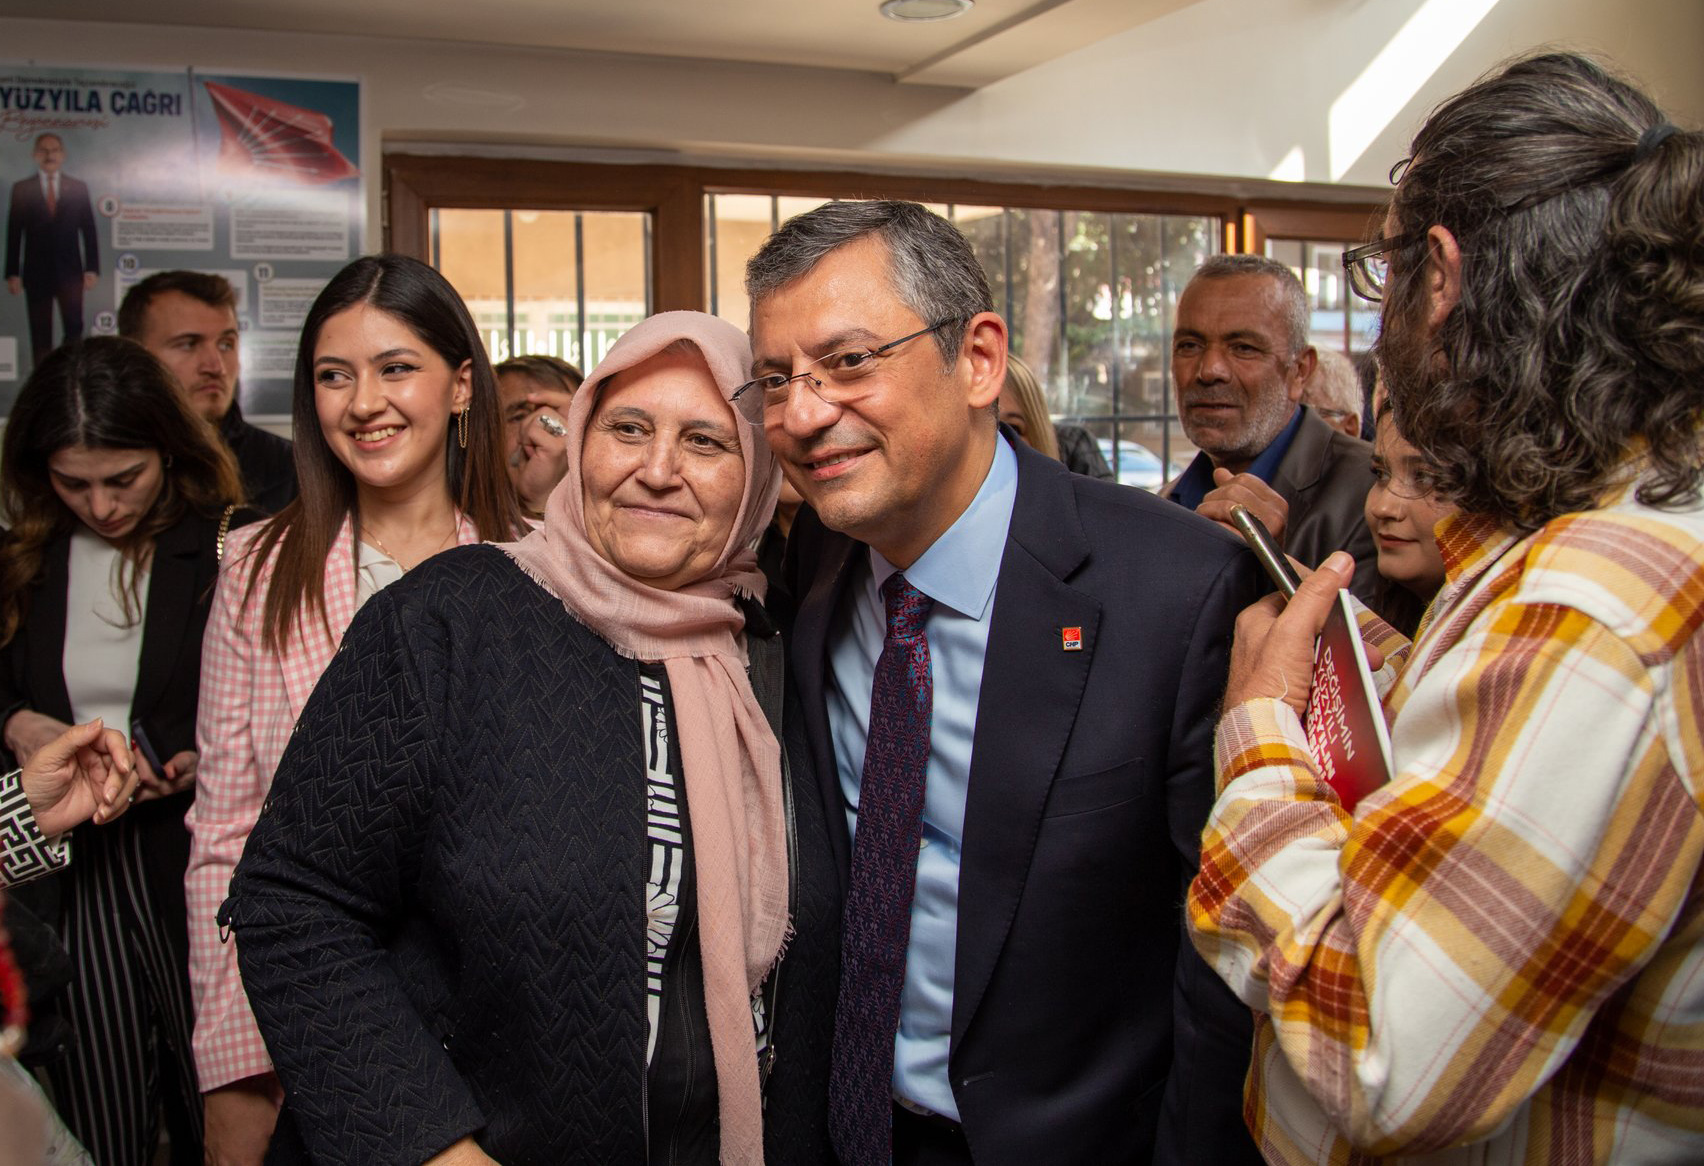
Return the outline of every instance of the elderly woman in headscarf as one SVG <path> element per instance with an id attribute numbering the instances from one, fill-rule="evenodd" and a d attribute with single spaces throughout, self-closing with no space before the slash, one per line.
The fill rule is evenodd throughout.
<path id="1" fill-rule="evenodd" d="M 827 1054 L 838 975 L 838 912 L 821 798 L 781 674 L 782 647 L 759 602 L 766 586 L 751 549 L 775 505 L 780 476 L 762 435 L 729 404 L 751 361 L 745 336 L 714 316 L 674 311 L 643 321 L 615 345 L 568 410 L 570 471 L 549 499 L 542 527 L 516 544 L 458 547 L 417 568 L 364 606 L 303 713 L 220 917 L 237 931 L 244 983 L 284 1086 L 285 1102 L 270 1161 L 535 1164 L 831 1162 L 826 1133 Z"/>

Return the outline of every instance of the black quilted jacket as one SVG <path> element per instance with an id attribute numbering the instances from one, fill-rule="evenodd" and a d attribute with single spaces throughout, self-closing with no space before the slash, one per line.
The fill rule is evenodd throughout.
<path id="1" fill-rule="evenodd" d="M 647 1162 L 644 1104 L 643 891 L 647 850 L 637 667 L 576 621 L 497 548 L 473 545 L 444 553 L 378 594 L 358 615 L 302 715 L 234 881 L 225 912 L 237 932 L 244 982 L 287 1094 L 269 1162 L 418 1164 L 469 1133 L 504 1166 Z M 773 1032 L 778 1055 L 765 1106 L 768 1163 L 831 1162 L 826 1131 L 827 1060 L 838 971 L 838 906 L 823 814 L 795 707 L 785 717 L 799 839 L 797 933 L 785 958 Z"/>

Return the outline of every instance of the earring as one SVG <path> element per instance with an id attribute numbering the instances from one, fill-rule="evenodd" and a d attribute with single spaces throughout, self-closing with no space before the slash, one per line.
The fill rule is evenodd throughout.
<path id="1" fill-rule="evenodd" d="M 170 470 L 173 464 L 173 455 L 169 453 L 164 455 L 163 468 Z"/>
<path id="2" fill-rule="evenodd" d="M 466 449 L 468 440 L 468 411 L 465 407 L 457 412 L 457 434 L 459 448 Z"/>

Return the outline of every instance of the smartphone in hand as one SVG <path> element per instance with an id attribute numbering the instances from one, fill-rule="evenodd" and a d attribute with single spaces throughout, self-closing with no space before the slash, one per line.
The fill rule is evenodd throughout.
<path id="1" fill-rule="evenodd" d="M 1230 508 L 1231 519 L 1282 594 L 1288 599 L 1294 596 L 1300 581 L 1283 552 L 1262 522 L 1250 511 L 1238 503 Z"/>
<path id="2" fill-rule="evenodd" d="M 146 759 L 157 777 L 162 781 L 166 780 L 165 764 L 151 741 L 142 720 L 135 720 L 131 726 L 131 738 L 133 747 Z"/>

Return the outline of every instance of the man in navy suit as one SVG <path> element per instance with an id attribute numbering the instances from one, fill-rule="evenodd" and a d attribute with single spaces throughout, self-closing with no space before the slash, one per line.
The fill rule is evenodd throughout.
<path id="1" fill-rule="evenodd" d="M 99 275 L 98 248 L 94 215 L 86 184 L 61 172 L 66 152 L 61 137 L 48 132 L 36 137 L 33 154 L 39 173 L 13 185 L 6 234 L 5 277 L 9 294 L 25 293 L 32 349 L 32 363 L 38 363 L 53 347 L 52 310 L 58 304 L 65 342 L 81 336 L 83 329 L 83 294 L 94 287 Z"/>
<path id="2" fill-rule="evenodd" d="M 748 265 L 755 377 L 735 403 L 761 420 L 787 474 L 808 505 L 791 533 L 788 569 L 798 607 L 791 648 L 815 759 L 836 827 L 833 842 L 848 897 L 831 1113 L 843 1166 L 963 1164 L 1259 1162 L 1240 1115 L 1250 1017 L 1182 940 L 1182 894 L 1198 863 L 1199 833 L 1213 798 L 1212 735 L 1234 618 L 1262 589 L 1254 557 L 1215 524 L 1138 490 L 1074 475 L 999 429 L 995 413 L 1006 364 L 1007 334 L 970 245 L 951 224 L 912 203 L 842 201 L 792 219 Z M 890 757 L 893 676 L 883 648 L 905 641 L 920 593 L 927 666 L 899 672 L 927 698 L 921 722 L 907 721 L 908 778 L 895 782 Z M 923 788 L 901 843 L 876 854 L 901 813 L 888 813 L 893 787 Z M 860 907 L 884 918 L 866 943 Z"/>

